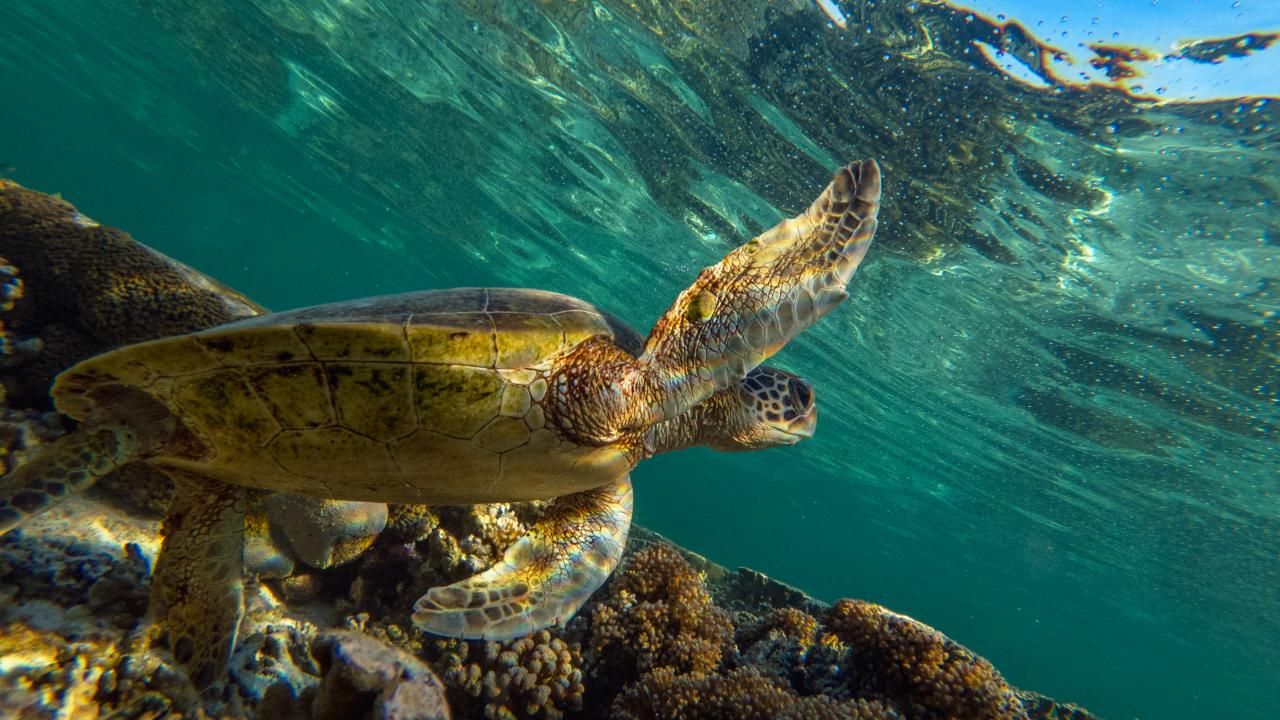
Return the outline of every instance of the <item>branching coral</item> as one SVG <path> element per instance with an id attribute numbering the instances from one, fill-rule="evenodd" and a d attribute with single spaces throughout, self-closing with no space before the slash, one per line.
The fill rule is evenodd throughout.
<path id="1" fill-rule="evenodd" d="M 522 638 L 505 642 L 434 641 L 434 647 L 441 654 L 435 665 L 447 685 L 481 705 L 484 717 L 493 720 L 513 720 L 517 718 L 542 718 L 557 720 L 566 712 L 581 709 L 584 690 L 582 660 L 578 648 L 544 630 Z M 455 706 L 460 709 L 467 700 L 464 696 Z"/>
<path id="2" fill-rule="evenodd" d="M 604 664 L 629 677 L 659 667 L 671 667 L 677 672 L 711 672 L 720 667 L 725 655 L 732 647 L 733 627 L 726 612 L 713 604 L 701 578 L 677 551 L 666 545 L 654 545 L 634 555 L 611 583 L 605 596 L 591 614 L 591 648 Z"/>
<path id="3" fill-rule="evenodd" d="M 762 674 L 754 668 L 742 668 L 727 675 L 677 674 L 670 668 L 658 668 L 624 690 L 614 702 L 612 717 L 616 720 L 654 720 L 658 718 L 680 718 L 684 720 L 899 720 L 900 714 L 878 702 L 862 700 L 837 701 L 825 696 L 799 697 L 780 680 Z"/>
<path id="4" fill-rule="evenodd" d="M 783 637 L 793 639 L 802 647 L 807 648 L 818 640 L 818 621 L 808 613 L 789 607 L 782 607 L 772 611 L 755 623 L 739 629 L 736 636 L 737 645 L 742 649 L 769 638 Z"/>
<path id="5" fill-rule="evenodd" d="M 1025 720 L 1027 716 L 1015 693 L 990 663 L 923 623 L 871 603 L 845 599 L 834 604 L 826 616 L 826 624 L 837 639 L 848 647 L 845 657 L 847 681 L 856 696 L 888 699 L 914 720 Z"/>
<path id="6" fill-rule="evenodd" d="M 418 504 L 406 505 L 398 505 L 394 504 L 388 506 L 388 513 L 385 534 L 394 539 L 401 542 L 415 542 L 426 539 L 440 525 L 440 518 L 430 506 Z"/>
<path id="7" fill-rule="evenodd" d="M 483 571 L 503 556 L 505 549 L 528 531 L 528 523 L 541 511 L 531 510 L 527 506 L 541 507 L 547 503 L 497 503 L 471 506 L 428 508 L 420 505 L 391 506 L 387 521 L 392 531 L 391 539 L 410 542 L 419 540 L 419 550 L 426 563 L 415 570 L 419 577 L 412 600 L 418 598 L 428 587 L 454 582 Z"/>

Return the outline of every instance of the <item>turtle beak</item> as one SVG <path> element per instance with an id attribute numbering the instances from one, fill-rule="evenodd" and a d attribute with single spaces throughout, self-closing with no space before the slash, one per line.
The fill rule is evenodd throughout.
<path id="1" fill-rule="evenodd" d="M 808 412 L 792 421 L 792 424 L 787 428 L 786 432 L 795 438 L 794 444 L 806 439 L 811 438 L 815 432 L 817 419 L 817 408 L 811 408 Z"/>
<path id="2" fill-rule="evenodd" d="M 791 404 L 800 414 L 791 422 L 786 431 L 790 435 L 796 436 L 796 441 L 809 438 L 814 434 L 817 420 L 817 412 L 814 389 L 811 383 L 801 377 L 793 376 L 787 380 L 787 389 Z"/>

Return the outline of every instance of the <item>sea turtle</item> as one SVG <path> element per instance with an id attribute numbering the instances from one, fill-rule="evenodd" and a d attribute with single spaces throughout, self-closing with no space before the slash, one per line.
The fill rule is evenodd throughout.
<path id="1" fill-rule="evenodd" d="M 609 315 L 580 300 L 542 291 L 480 288 L 419 292 L 351 301 L 249 318 L 189 334 L 127 346 L 82 362 L 60 374 L 52 391 L 58 409 L 83 423 L 0 481 L 0 533 L 126 462 L 143 460 L 174 478 L 177 489 L 163 527 L 163 544 L 154 566 L 151 614 L 161 637 L 202 688 L 221 675 L 233 646 L 242 606 L 243 513 L 248 493 L 282 491 L 349 500 L 447 505 L 558 498 L 543 518 L 492 568 L 470 579 L 431 590 L 415 605 L 414 622 L 425 631 L 461 638 L 509 638 L 568 620 L 617 565 L 625 541 L 633 503 L 629 471 L 646 456 L 697 444 L 734 451 L 794 443 L 813 432 L 813 391 L 805 381 L 758 364 L 848 296 L 845 288 L 875 234 L 881 184 L 878 166 L 870 159 L 843 167 L 809 209 L 734 250 L 682 292 L 644 341 Z"/>

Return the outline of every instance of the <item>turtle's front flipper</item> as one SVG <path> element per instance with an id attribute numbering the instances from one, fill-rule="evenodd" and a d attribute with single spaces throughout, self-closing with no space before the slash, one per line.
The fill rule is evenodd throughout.
<path id="1" fill-rule="evenodd" d="M 40 449 L 30 460 L 0 479 L 0 534 L 7 532 L 60 501 L 85 489 L 120 466 L 137 458 L 142 449 L 138 436 L 127 427 L 116 425 L 86 427 L 67 434 Z"/>
<path id="2" fill-rule="evenodd" d="M 742 380 L 746 374 L 847 297 L 845 287 L 866 253 L 876 229 L 881 193 L 881 172 L 873 159 L 843 166 L 807 211 L 783 222 L 729 253 L 722 261 L 704 270 L 653 328 L 634 372 L 629 374 L 618 397 L 643 398 L 647 407 L 631 414 L 624 426 L 637 427 L 678 416 L 710 395 Z"/>
<path id="3" fill-rule="evenodd" d="M 186 668 L 194 684 L 202 690 L 224 674 L 235 640 L 243 610 L 244 515 L 248 492 L 245 488 L 185 473 L 170 473 L 176 483 L 176 491 L 162 528 L 163 542 L 152 573 L 151 616 L 155 622 L 159 640 L 170 648 L 176 660 Z"/>
<path id="4" fill-rule="evenodd" d="M 476 576 L 451 585 L 431 589 L 415 604 L 414 624 L 426 632 L 457 638 L 500 640 L 514 638 L 554 625 L 564 625 L 605 581 L 620 561 L 630 526 L 633 498 L 628 476 L 613 484 L 558 499 L 532 529 L 505 552 L 504 558 L 492 568 Z"/>

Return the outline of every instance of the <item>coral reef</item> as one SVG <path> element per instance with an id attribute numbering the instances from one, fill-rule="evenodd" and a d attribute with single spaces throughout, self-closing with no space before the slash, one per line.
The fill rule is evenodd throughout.
<path id="1" fill-rule="evenodd" d="M 732 651 L 733 628 L 727 612 L 713 604 L 701 578 L 680 553 L 666 545 L 654 545 L 632 556 L 624 568 L 608 586 L 607 592 L 591 613 L 591 648 L 601 665 L 631 677 L 658 667 L 668 667 L 682 673 L 692 672 L 707 673 L 720 667 L 726 654 Z"/>
<path id="2" fill-rule="evenodd" d="M 388 505 L 388 513 L 385 531 L 387 536 L 401 542 L 411 543 L 426 539 L 440 524 L 440 518 L 430 506 L 424 505 L 394 505 Z"/>
<path id="3" fill-rule="evenodd" d="M 227 684 L 199 697 L 183 674 L 171 669 L 164 654 L 140 646 L 135 628 L 146 611 L 148 557 L 154 552 L 156 522 L 127 517 L 94 501 L 74 500 L 0 540 L 0 644 L 6 663 L 0 670 L 0 714 L 51 718 L 94 708 L 103 716 L 136 717 L 265 717 L 299 720 L 322 716 L 325 669 L 333 667 L 335 645 L 316 629 L 339 623 L 343 594 L 353 606 L 363 584 L 371 611 L 349 616 L 341 645 L 390 664 L 367 677 L 394 677 L 391 668 L 426 666 L 442 680 L 454 717 L 758 718 L 1033 718 L 1087 720 L 1085 711 L 1010 688 L 989 664 L 925 625 L 870 603 L 842 600 L 819 618 L 786 605 L 761 613 L 725 611 L 681 550 L 657 541 L 630 555 L 594 604 L 567 626 L 504 642 L 458 641 L 423 636 L 406 622 L 413 567 L 425 565 L 418 545 L 382 538 L 357 564 L 315 572 L 322 582 L 308 605 L 281 604 L 263 585 L 249 585 L 245 620 Z M 368 680 L 361 691 L 369 712 L 421 690 L 389 690 Z M 86 537 L 90 525 L 108 529 Z"/>
<path id="4" fill-rule="evenodd" d="M 54 607 L 27 607 L 33 612 L 44 611 L 45 618 L 29 624 L 20 620 L 4 624 L 0 629 L 7 668 L 0 676 L 0 713 L 6 717 L 39 718 L 145 717 L 175 719 L 187 716 L 179 708 L 191 706 L 195 696 L 183 673 L 151 658 L 122 652 L 119 639 L 109 634 L 84 634 L 86 619 L 82 617 L 60 618 L 57 628 L 45 624 L 58 612 Z"/>
<path id="5" fill-rule="evenodd" d="M 889 698 L 911 718 L 922 720 L 1025 720 L 1026 714 L 1014 691 L 990 663 L 929 626 L 871 603 L 848 599 L 835 602 L 826 616 L 826 624 L 832 634 L 849 648 L 844 656 L 845 675 L 852 691 L 860 697 Z"/>
<path id="6" fill-rule="evenodd" d="M 1071 717 L 1073 706 L 1057 711 L 1051 701 L 1038 701 L 1036 716 L 1026 712 L 1019 697 L 1035 697 L 1012 689 L 989 663 L 925 624 L 864 601 L 840 600 L 822 613 L 822 621 L 798 607 L 783 605 L 759 612 L 738 610 L 731 616 L 713 602 L 701 578 L 679 550 L 655 541 L 633 554 L 611 581 L 591 613 L 588 693 L 589 707 L 601 711 L 608 696 L 613 718 L 689 717 L 694 718 L 783 717 L 908 718 L 915 720 L 1024 720 L 1030 717 Z M 718 586 L 744 591 L 745 598 L 715 597 L 719 606 L 769 606 L 762 597 L 788 597 L 792 590 L 750 571 L 720 572 Z M 795 605 L 811 609 L 819 604 L 808 597 Z"/>
<path id="7" fill-rule="evenodd" d="M 780 679 L 769 677 L 752 668 L 738 669 L 726 675 L 678 674 L 670 668 L 658 668 L 626 688 L 614 702 L 611 717 L 615 720 L 653 720 L 659 718 L 679 718 L 687 720 L 900 720 L 902 716 L 877 701 L 855 700 L 838 701 L 824 696 L 800 697 Z"/>
<path id="8" fill-rule="evenodd" d="M 183 710 L 193 707 L 196 695 L 184 673 L 169 666 L 162 658 L 143 649 L 131 631 L 147 610 L 148 580 L 147 550 L 136 540 L 150 543 L 153 552 L 155 527 L 114 515 L 99 506 L 83 503 L 79 512 L 63 517 L 64 508 L 36 519 L 28 528 L 0 537 L 0 657 L 5 658 L 0 673 L 0 716 L 31 718 L 121 716 L 180 717 Z"/>
<path id="9" fill-rule="evenodd" d="M 63 199 L 34 191 L 7 180 L 0 180 L 0 245 L 6 254 L 0 265 L 0 396 L 10 411 L 42 412 L 50 409 L 48 388 L 54 376 L 73 363 L 117 346 L 200 329 L 261 313 L 261 307 L 212 279 L 133 240 L 126 232 L 92 221 Z M 173 484 L 161 473 L 143 464 L 134 464 L 103 479 L 94 494 L 142 511 L 159 512 L 167 503 Z M 44 425 L 62 430 L 61 424 L 46 420 Z"/>
<path id="10" fill-rule="evenodd" d="M 569 712 L 581 709 L 584 690 L 583 659 L 577 647 L 544 630 L 516 640 L 483 643 L 452 640 L 429 640 L 428 656 L 436 658 L 432 662 L 452 691 L 450 695 L 460 716 L 504 720 L 527 717 L 557 720 Z"/>
<path id="11" fill-rule="evenodd" d="M 783 638 L 794 639 L 801 647 L 808 648 L 816 642 L 819 625 L 817 619 L 805 612 L 791 607 L 781 607 L 771 611 L 756 622 L 738 629 L 735 638 L 737 645 L 741 648 L 750 647 L 762 641 Z"/>
<path id="12" fill-rule="evenodd" d="M 0 366 L 14 364 L 21 360 L 22 354 L 32 354 L 39 351 L 39 340 L 22 340 L 6 328 L 4 316 L 14 308 L 16 302 L 25 295 L 25 287 L 17 269 L 4 258 L 0 256 Z M 0 400 L 4 399 L 6 394 L 4 386 L 0 384 Z"/>
<path id="13" fill-rule="evenodd" d="M 7 473 L 26 459 L 33 450 L 43 443 L 52 440 L 61 435 L 64 431 L 62 418 L 56 413 L 22 409 L 13 409 L 0 405 L 0 473 Z"/>

